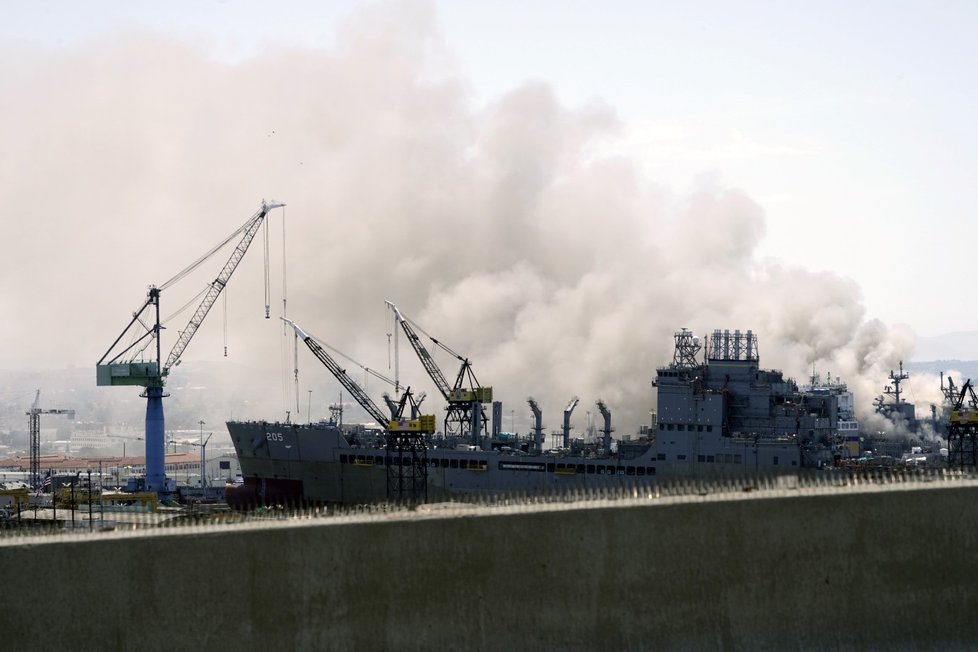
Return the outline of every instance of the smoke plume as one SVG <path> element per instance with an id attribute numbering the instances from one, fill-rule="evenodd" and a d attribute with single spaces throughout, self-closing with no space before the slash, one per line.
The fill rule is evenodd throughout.
<path id="1" fill-rule="evenodd" d="M 529 428 L 528 395 L 540 401 L 548 429 L 558 428 L 566 401 L 579 395 L 576 435 L 599 397 L 611 408 L 617 436 L 633 434 L 655 405 L 650 380 L 672 357 L 673 333 L 684 326 L 701 335 L 720 327 L 758 333 L 762 365 L 805 380 L 813 367 L 850 382 L 864 415 L 889 370 L 910 352 L 913 336 L 866 317 L 853 281 L 755 256 L 765 229 L 765 211 L 746 193 L 705 174 L 688 196 L 678 196 L 643 177 L 635 160 L 609 154 L 623 127 L 613 107 L 599 100 L 580 106 L 563 106 L 547 81 L 529 80 L 487 103 L 477 104 L 439 36 L 436 18 L 427 6 L 397 4 L 350 18 L 332 50 L 270 50 L 238 64 L 214 62 L 203 48 L 150 33 L 119 30 L 85 45 L 54 51 L 7 46 L 0 75 L 0 130 L 6 154 L 0 158 L 0 190 L 7 216 L 0 260 L 2 366 L 93 366 L 145 298 L 147 284 L 160 284 L 245 221 L 264 197 L 288 203 L 270 216 L 271 321 L 263 317 L 261 236 L 228 286 L 228 362 L 219 391 L 234 392 L 234 417 L 276 418 L 317 382 L 313 419 L 339 391 L 313 356 L 299 350 L 300 384 L 292 386 L 291 340 L 275 318 L 285 312 L 305 329 L 375 370 L 394 374 L 387 298 L 434 337 L 470 359 L 481 384 L 490 385 L 519 432 Z M 219 303 L 184 355 L 184 363 L 222 359 L 224 303 Z M 439 412 L 444 407 L 405 341 L 400 338 L 400 381 L 428 394 L 426 409 Z M 217 273 L 223 259 L 183 295 L 163 293 L 164 315 L 182 305 Z M 451 381 L 459 363 L 426 342 Z M 164 332 L 164 355 L 191 313 L 186 313 Z M 387 387 L 368 381 L 375 401 Z"/>

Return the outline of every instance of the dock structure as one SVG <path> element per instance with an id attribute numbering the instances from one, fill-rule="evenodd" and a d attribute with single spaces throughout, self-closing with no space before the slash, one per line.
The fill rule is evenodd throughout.
<path id="1" fill-rule="evenodd" d="M 978 537 L 976 521 L 960 518 L 978 500 L 978 479 L 935 477 L 926 482 L 863 479 L 843 486 L 805 486 L 800 479 L 782 478 L 722 489 L 690 485 L 675 495 L 641 489 L 611 498 L 595 495 L 533 503 L 502 501 L 490 506 L 424 505 L 412 510 L 361 511 L 333 517 L 270 518 L 254 523 L 55 536 L 0 538 L 8 600 L 5 639 L 10 649 L 75 646 L 97 641 L 124 649 L 171 647 L 251 650 L 442 649 L 968 649 L 977 640 L 978 558 L 959 544 Z M 111 578 L 111 590 L 101 591 L 97 600 L 78 600 L 77 586 L 94 587 Z M 37 604 L 52 614 L 72 613 L 72 618 L 38 618 Z"/>

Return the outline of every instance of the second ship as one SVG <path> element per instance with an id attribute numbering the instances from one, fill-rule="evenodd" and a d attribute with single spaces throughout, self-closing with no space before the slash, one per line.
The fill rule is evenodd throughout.
<path id="1" fill-rule="evenodd" d="M 354 504 L 393 501 L 423 502 L 473 498 L 484 494 L 558 492 L 580 489 L 618 488 L 651 483 L 662 477 L 736 475 L 793 471 L 830 465 L 848 436 L 858 432 L 852 412 L 852 396 L 842 383 L 821 385 L 813 374 L 811 386 L 802 388 L 779 371 L 760 369 L 756 334 L 715 330 L 699 363 L 700 341 L 684 328 L 676 334 L 673 362 L 656 370 L 657 404 L 650 424 L 641 427 L 636 439 L 612 441 L 609 410 L 598 401 L 605 425 L 598 442 L 570 441 L 566 420 L 577 399 L 567 408 L 562 446 L 546 450 L 538 406 L 529 398 L 536 422 L 531 435 L 522 437 L 500 432 L 502 404 L 492 401 L 492 388 L 459 385 L 470 369 L 465 358 L 455 387 L 449 386 L 406 321 L 394 307 L 399 322 L 449 405 L 443 433 L 437 433 L 434 415 L 420 415 L 408 389 L 397 404 L 388 400 L 389 414 L 384 413 L 313 338 L 288 319 L 298 336 L 383 429 L 342 424 L 338 418 L 305 424 L 259 421 L 228 421 L 227 426 L 241 466 L 243 484 L 228 490 L 227 501 L 232 507 L 284 504 Z M 488 429 L 483 404 L 492 404 L 492 430 Z"/>

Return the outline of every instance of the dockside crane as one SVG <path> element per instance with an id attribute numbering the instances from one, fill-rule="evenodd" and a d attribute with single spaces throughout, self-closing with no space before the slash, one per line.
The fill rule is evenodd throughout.
<path id="1" fill-rule="evenodd" d="M 389 400 L 388 405 L 396 408 L 392 416 L 387 417 L 368 395 L 327 352 L 319 342 L 300 328 L 294 321 L 283 317 L 283 321 L 293 328 L 297 338 L 301 339 L 313 354 L 333 375 L 375 421 L 386 430 L 386 450 L 387 490 L 388 498 L 411 502 L 423 502 L 427 500 L 427 439 L 435 430 L 435 415 L 416 415 L 419 407 L 407 387 L 397 403 Z"/>
<path id="2" fill-rule="evenodd" d="M 978 467 L 978 420 L 978 400 L 970 378 L 964 383 L 951 408 L 948 423 L 948 463 L 951 468 L 956 466 L 961 469 Z"/>
<path id="3" fill-rule="evenodd" d="M 488 437 L 488 420 L 482 405 L 492 402 L 492 387 L 481 387 L 475 376 L 469 360 L 454 351 L 443 343 L 425 333 L 433 343 L 457 359 L 461 364 L 454 385 L 449 385 L 448 381 L 420 339 L 411 323 L 404 317 L 395 304 L 389 301 L 385 301 L 431 379 L 448 404 L 444 425 L 445 435 L 458 434 L 469 436 L 474 445 L 480 445 L 480 437 Z"/>
<path id="4" fill-rule="evenodd" d="M 147 399 L 145 434 L 146 446 L 146 489 L 163 495 L 172 491 L 165 477 L 165 448 L 163 398 L 169 395 L 164 392 L 165 381 L 171 369 L 180 363 L 180 358 L 238 266 L 269 212 L 285 204 L 263 201 L 259 210 L 234 232 L 199 259 L 160 286 L 150 286 L 146 300 L 123 331 L 97 363 L 97 386 L 138 386 L 146 388 L 141 395 Z M 216 279 L 206 286 L 202 299 L 186 327 L 181 331 L 164 364 L 161 353 L 161 336 L 163 327 L 160 318 L 160 294 L 201 265 L 239 236 L 240 239 Z M 155 358 L 143 359 L 145 350 L 155 343 Z M 127 334 L 135 339 L 127 346 L 119 345 Z"/>
<path id="5" fill-rule="evenodd" d="M 40 414 L 66 415 L 69 421 L 73 421 L 75 417 L 75 409 L 40 409 L 39 404 L 40 389 L 38 389 L 31 409 L 26 412 L 29 418 L 30 473 L 29 482 L 31 489 L 36 491 L 41 486 L 40 471 Z"/>

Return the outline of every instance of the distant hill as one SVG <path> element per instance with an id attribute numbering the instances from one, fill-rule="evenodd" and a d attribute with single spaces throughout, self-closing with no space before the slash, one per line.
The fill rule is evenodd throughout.
<path id="1" fill-rule="evenodd" d="M 972 379 L 978 384 L 978 360 L 933 360 L 931 361 L 917 361 L 904 364 L 904 368 L 911 373 L 928 373 L 936 376 L 945 371 L 945 376 L 953 370 L 953 377 L 957 385 L 965 379 Z"/>
<path id="2" fill-rule="evenodd" d="M 978 331 L 965 331 L 927 337 L 918 337 L 912 358 L 913 362 L 924 361 L 959 361 L 978 360 Z"/>

